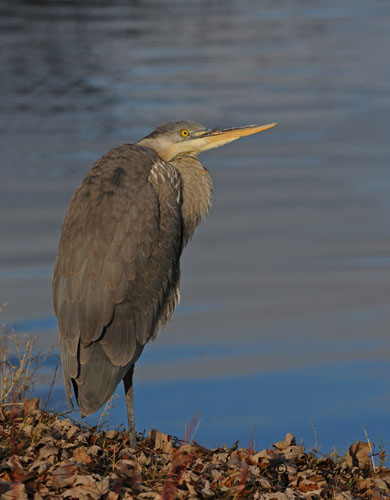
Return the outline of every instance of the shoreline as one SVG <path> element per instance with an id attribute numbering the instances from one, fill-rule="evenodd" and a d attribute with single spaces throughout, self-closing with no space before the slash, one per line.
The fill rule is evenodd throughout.
<path id="1" fill-rule="evenodd" d="M 129 448 L 127 431 L 108 430 L 78 424 L 56 413 L 39 410 L 39 400 L 25 398 L 24 403 L 0 405 L 0 451 L 1 455 L 0 494 L 2 499 L 39 499 L 68 498 L 106 500 L 155 499 L 162 500 L 207 498 L 275 500 L 304 499 L 351 499 L 390 499 L 390 470 L 384 467 L 386 454 L 384 450 L 372 457 L 371 443 L 360 442 L 351 445 L 346 455 L 323 455 L 315 450 L 307 450 L 296 442 L 295 437 L 289 433 L 284 439 L 261 451 L 254 450 L 251 444 L 246 448 L 238 447 L 238 441 L 231 447 L 208 449 L 191 440 L 196 421 L 189 426 L 188 438 L 181 440 L 153 429 L 148 436 L 138 436 L 136 450 Z"/>

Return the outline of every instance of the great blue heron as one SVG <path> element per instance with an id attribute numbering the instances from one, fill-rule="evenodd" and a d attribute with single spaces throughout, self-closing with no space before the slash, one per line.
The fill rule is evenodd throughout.
<path id="1" fill-rule="evenodd" d="M 179 298 L 180 254 L 201 220 L 207 213 L 211 204 L 212 184 L 210 175 L 197 158 L 199 153 L 228 143 L 244 136 L 254 134 L 273 127 L 275 123 L 234 128 L 209 130 L 194 121 L 178 121 L 157 127 L 154 132 L 134 144 L 125 144 L 111 150 L 95 163 L 72 198 L 66 213 L 53 274 L 54 309 L 58 320 L 62 366 L 67 398 L 72 409 L 72 385 L 82 417 L 95 412 L 110 398 L 119 382 L 124 381 L 130 438 L 132 446 L 136 445 L 132 386 L 133 368 L 145 345 L 171 318 Z"/>

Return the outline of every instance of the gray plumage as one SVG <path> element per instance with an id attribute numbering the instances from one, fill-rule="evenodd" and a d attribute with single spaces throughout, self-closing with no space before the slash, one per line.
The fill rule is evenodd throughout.
<path id="1" fill-rule="evenodd" d="M 67 398 L 72 407 L 72 387 L 82 416 L 96 411 L 108 400 L 121 380 L 125 379 L 126 392 L 131 388 L 133 367 L 145 346 L 171 318 L 179 297 L 180 254 L 202 218 L 207 214 L 211 202 L 212 184 L 209 174 L 196 157 L 200 151 L 224 144 L 249 133 L 248 128 L 208 131 L 200 124 L 193 122 L 176 122 L 159 127 L 151 134 L 134 145 L 126 144 L 111 150 L 95 163 L 72 198 L 66 214 L 53 275 L 53 289 L 54 307 L 58 320 L 62 366 Z"/>

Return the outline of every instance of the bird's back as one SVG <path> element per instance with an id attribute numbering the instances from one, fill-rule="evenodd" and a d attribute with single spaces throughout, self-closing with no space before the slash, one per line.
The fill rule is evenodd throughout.
<path id="1" fill-rule="evenodd" d="M 176 169 L 164 162 L 151 149 L 135 145 L 124 145 L 110 151 L 99 160 L 89 172 L 71 200 L 64 223 L 53 275 L 53 288 L 54 306 L 59 325 L 61 355 L 66 392 L 70 402 L 72 394 L 72 382 L 81 413 L 86 415 L 95 411 L 109 398 L 122 378 L 139 356 L 145 344 L 171 316 L 178 298 L 179 260 L 182 248 L 182 226 L 180 206 L 180 177 Z"/>

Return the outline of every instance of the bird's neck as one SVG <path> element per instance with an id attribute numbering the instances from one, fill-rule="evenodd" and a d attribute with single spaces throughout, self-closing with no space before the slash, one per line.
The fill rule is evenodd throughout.
<path id="1" fill-rule="evenodd" d="M 184 244 L 186 244 L 192 236 L 201 219 L 207 216 L 211 204 L 213 187 L 212 181 L 209 173 L 195 157 L 188 156 L 184 156 L 171 161 L 170 164 L 174 166 L 180 174 L 182 182 L 182 200 L 181 209 L 184 226 Z"/>

